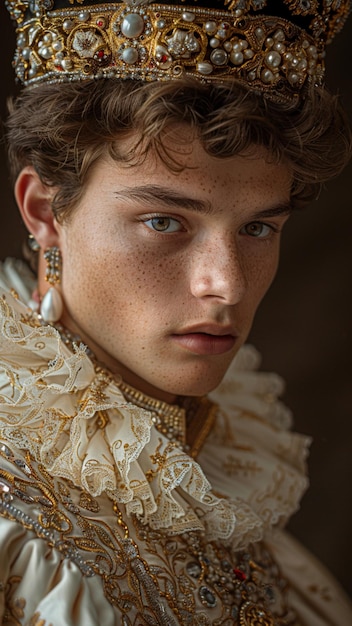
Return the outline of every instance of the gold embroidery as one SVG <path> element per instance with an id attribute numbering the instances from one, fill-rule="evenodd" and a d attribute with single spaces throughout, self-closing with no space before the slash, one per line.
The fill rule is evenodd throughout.
<path id="1" fill-rule="evenodd" d="M 21 577 L 17 576 L 13 576 L 8 579 L 5 589 L 6 604 L 3 618 L 4 622 L 7 626 L 21 626 L 24 615 L 24 609 L 26 605 L 26 602 L 24 598 L 18 598 L 14 595 L 19 583 L 21 582 Z"/>
<path id="2" fill-rule="evenodd" d="M 82 492 L 67 481 L 63 482 L 52 479 L 44 483 L 43 476 L 33 460 L 29 461 L 27 455 L 26 476 L 17 476 L 3 470 L 2 475 L 10 488 L 5 494 L 11 497 L 7 500 L 0 500 L 0 515 L 17 522 L 61 552 L 64 558 L 72 560 L 85 576 L 100 576 L 106 598 L 122 615 L 133 614 L 131 624 L 160 624 L 160 626 L 177 626 L 170 614 L 166 613 L 159 596 L 156 583 L 148 571 L 148 564 L 140 557 L 137 545 L 127 537 L 127 527 L 123 521 L 119 522 L 113 509 L 113 503 L 109 501 L 111 524 L 100 518 L 91 518 L 75 502 L 79 503 Z M 10 449 L 3 444 L 0 453 L 19 468 L 19 460 L 14 457 Z M 98 504 L 92 505 L 91 495 L 83 494 L 83 503 L 90 503 L 91 508 L 99 514 L 100 508 Z M 33 492 L 46 493 L 51 492 L 52 496 L 50 500 L 38 495 L 32 496 Z M 29 514 L 23 512 L 21 502 L 32 504 Z M 149 621 L 145 620 L 149 614 Z"/>
<path id="3" fill-rule="evenodd" d="M 110 381 L 109 377 L 100 371 L 89 386 L 86 391 L 80 403 L 80 409 L 82 412 L 92 407 L 94 414 L 96 411 L 96 406 L 107 400 L 107 396 L 104 392 L 104 390 L 108 385 Z"/>
<path id="4" fill-rule="evenodd" d="M 156 566 L 150 565 L 150 572 L 154 574 L 158 581 L 161 595 L 165 597 L 179 619 L 180 624 L 192 623 L 192 626 L 201 626 L 238 624 L 242 626 L 296 626 L 296 617 L 288 610 L 286 595 L 287 586 L 276 564 L 263 544 L 258 544 L 244 551 L 235 553 L 216 542 L 208 542 L 200 533 L 190 533 L 170 539 L 163 534 L 147 529 L 139 523 L 135 522 L 137 533 L 140 539 L 144 539 L 148 563 L 158 562 Z M 203 611 L 199 606 L 199 600 L 203 606 Z M 160 560 L 160 546 L 162 556 Z"/>
<path id="5" fill-rule="evenodd" d="M 273 617 L 269 614 L 262 608 L 258 612 L 258 608 L 250 602 L 247 602 L 241 607 L 239 615 L 239 622 L 240 626 L 277 626 L 278 622 L 275 623 Z"/>
<path id="6" fill-rule="evenodd" d="M 33 312 L 25 314 L 21 314 L 20 319 L 21 322 L 31 327 L 35 328 L 39 328 L 42 326 L 39 320 L 38 316 L 37 316 Z"/>
<path id="7" fill-rule="evenodd" d="M 136 625 L 156 624 L 163 626 L 211 626 L 226 626 L 230 623 L 237 623 L 241 626 L 288 626 L 296 623 L 288 618 L 285 594 L 285 584 L 276 565 L 262 544 L 258 544 L 245 551 L 234 552 L 217 542 L 209 542 L 199 531 L 171 537 L 166 532 L 152 530 L 133 517 L 126 521 L 123 507 L 105 497 L 95 499 L 66 480 L 50 478 L 27 454 L 24 460 L 16 459 L 7 446 L 2 446 L 0 453 L 17 469 L 12 473 L 2 469 L 2 479 L 10 488 L 4 495 L 11 496 L 12 500 L 0 500 L 3 504 L 0 514 L 9 517 L 35 533 L 50 546 L 60 551 L 63 558 L 72 560 L 80 569 L 84 577 L 99 576 L 106 599 L 118 612 L 123 624 Z M 12 601 L 9 625 L 17 626 L 20 613 L 24 606 L 22 601 Z M 153 461 L 158 465 L 166 462 L 159 449 Z M 33 617 L 33 626 L 41 626 L 41 616 L 37 612 Z"/>
<path id="8" fill-rule="evenodd" d="M 99 506 L 98 504 L 89 493 L 83 491 L 80 495 L 79 501 L 79 505 L 82 509 L 83 508 L 92 512 L 98 512 L 99 510 Z"/>

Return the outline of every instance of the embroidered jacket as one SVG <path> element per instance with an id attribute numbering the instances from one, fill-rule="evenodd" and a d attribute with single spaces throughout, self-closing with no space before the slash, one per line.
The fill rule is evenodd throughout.
<path id="1" fill-rule="evenodd" d="M 307 486 L 305 463 L 308 438 L 290 432 L 291 415 L 277 398 L 282 391 L 282 380 L 274 374 L 257 373 L 258 354 L 250 345 L 241 350 L 220 387 L 210 396 L 215 403 L 213 428 L 195 460 L 160 431 L 154 414 L 125 398 L 117 380 L 93 363 L 82 345 L 69 350 L 54 327 L 43 326 L 28 306 L 32 281 L 24 265 L 8 261 L 2 266 L 0 305 L 0 624 L 43 626 L 187 625 L 344 626 L 352 622 L 352 610 L 342 591 L 314 559 L 283 530 Z M 16 289 L 19 299 L 8 290 Z"/>

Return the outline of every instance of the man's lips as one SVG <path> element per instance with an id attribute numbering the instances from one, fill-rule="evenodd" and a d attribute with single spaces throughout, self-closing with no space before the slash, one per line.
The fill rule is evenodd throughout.
<path id="1" fill-rule="evenodd" d="M 172 335 L 172 339 L 180 346 L 195 354 L 204 355 L 220 355 L 232 350 L 236 343 L 239 334 L 231 327 L 226 327 L 211 325 L 201 325 L 183 329 Z"/>

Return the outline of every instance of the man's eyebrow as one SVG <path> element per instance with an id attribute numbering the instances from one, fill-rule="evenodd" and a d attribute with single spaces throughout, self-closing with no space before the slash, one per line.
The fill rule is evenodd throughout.
<path id="1" fill-rule="evenodd" d="M 210 202 L 189 197 L 185 195 L 177 193 L 165 187 L 152 184 L 123 188 L 115 192 L 116 198 L 137 201 L 139 204 L 150 205 L 154 211 L 157 203 L 159 207 L 162 205 L 169 209 L 186 209 L 197 213 L 210 214 L 215 212 Z"/>
<path id="2" fill-rule="evenodd" d="M 288 202 L 284 202 L 275 206 L 265 209 L 254 214 L 251 218 L 253 221 L 267 218 L 284 216 L 291 214 L 293 210 L 292 205 Z"/>
<path id="3" fill-rule="evenodd" d="M 115 196 L 119 199 L 124 199 L 148 206 L 149 205 L 153 210 L 157 210 L 156 203 L 160 207 L 161 205 L 168 209 L 174 210 L 179 209 L 184 209 L 198 213 L 210 215 L 216 212 L 210 201 L 197 199 L 181 194 L 162 186 L 149 184 L 145 185 L 123 188 L 115 192 Z M 250 219 L 253 221 L 273 217 L 288 215 L 292 212 L 292 207 L 289 202 L 284 202 L 253 214 Z"/>

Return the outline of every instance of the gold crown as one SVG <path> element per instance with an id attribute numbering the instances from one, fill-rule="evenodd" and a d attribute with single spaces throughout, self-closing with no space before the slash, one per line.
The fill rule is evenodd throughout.
<path id="1" fill-rule="evenodd" d="M 191 76 L 203 81 L 215 81 L 222 82 L 233 79 L 278 99 L 290 99 L 297 96 L 307 82 L 321 84 L 323 79 L 325 47 L 342 27 L 351 9 L 351 0 L 200 0 L 190 0 L 185 4 L 171 0 L 158 4 L 149 0 L 130 0 L 110 3 L 85 0 L 7 0 L 7 7 L 17 24 L 17 48 L 14 60 L 16 74 L 22 83 L 29 85 L 110 77 L 140 79 L 146 81 L 177 79 L 182 76 Z"/>

